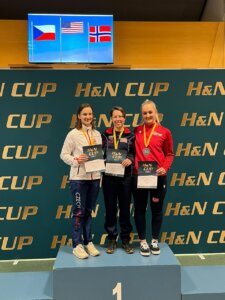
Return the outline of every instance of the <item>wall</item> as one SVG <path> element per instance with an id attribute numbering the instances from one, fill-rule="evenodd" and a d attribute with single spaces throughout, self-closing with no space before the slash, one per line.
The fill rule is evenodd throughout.
<path id="1" fill-rule="evenodd" d="M 225 66 L 224 57 L 224 22 L 115 22 L 115 65 L 129 65 L 133 68 L 222 68 Z M 1 48 L 0 67 L 5 67 L 18 64 L 26 65 L 28 63 L 27 48 L 27 22 L 15 20 L 0 20 L 0 40 Z M 67 68 L 76 68 L 76 65 L 66 65 Z M 55 65 L 54 67 L 63 67 Z"/>

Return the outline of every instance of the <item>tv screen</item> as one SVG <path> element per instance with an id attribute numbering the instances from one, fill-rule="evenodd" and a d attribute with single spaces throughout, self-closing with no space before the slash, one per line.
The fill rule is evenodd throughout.
<path id="1" fill-rule="evenodd" d="M 113 64 L 113 15 L 86 15 L 52 14 L 34 14 L 30 13 L 28 16 L 28 57 L 29 63 L 85 63 L 90 64 L 92 63 Z"/>

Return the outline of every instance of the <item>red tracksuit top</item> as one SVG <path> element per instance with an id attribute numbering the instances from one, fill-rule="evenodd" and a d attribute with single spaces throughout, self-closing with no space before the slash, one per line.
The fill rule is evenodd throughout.
<path id="1" fill-rule="evenodd" d="M 159 124 L 157 124 L 150 141 L 148 148 L 150 149 L 150 153 L 147 156 L 143 154 L 143 149 L 146 148 L 144 142 L 144 132 L 143 125 L 140 125 L 135 128 L 135 144 L 136 152 L 135 159 L 134 174 L 138 174 L 138 161 L 153 161 L 157 162 L 158 166 L 157 168 L 162 167 L 167 171 L 172 164 L 174 157 L 172 136 L 170 130 L 164 127 Z M 152 125 L 145 125 L 146 131 L 146 139 L 147 141 L 153 127 L 153 123 Z"/>

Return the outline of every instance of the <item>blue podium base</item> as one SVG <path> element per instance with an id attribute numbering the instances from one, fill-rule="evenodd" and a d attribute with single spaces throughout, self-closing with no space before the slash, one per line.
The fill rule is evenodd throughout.
<path id="1" fill-rule="evenodd" d="M 53 275 L 52 272 L 19 272 L 15 273 L 0 273 L 0 299 L 3 300 L 46 300 L 53 299 L 52 292 L 53 285 L 52 278 Z"/>
<path id="2" fill-rule="evenodd" d="M 225 266 L 198 266 L 194 267 L 181 267 L 182 289 L 182 300 L 225 300 Z"/>
<path id="3" fill-rule="evenodd" d="M 53 274 L 54 281 L 53 290 L 54 300 L 68 300 L 72 299 L 83 300 L 110 300 L 123 299 L 136 300 L 140 298 L 144 300 L 152 299 L 157 300 L 169 299 L 176 300 L 180 300 L 181 296 L 181 281 L 180 266 L 179 262 L 173 254 L 169 247 L 165 244 L 160 244 L 161 254 L 158 256 L 142 257 L 137 249 L 134 254 L 127 254 L 121 249 L 117 249 L 115 253 L 110 255 L 106 253 L 104 248 L 99 247 L 100 253 L 100 257 L 90 257 L 85 260 L 77 259 L 72 253 L 72 247 L 63 247 L 59 250 L 54 267 Z"/>

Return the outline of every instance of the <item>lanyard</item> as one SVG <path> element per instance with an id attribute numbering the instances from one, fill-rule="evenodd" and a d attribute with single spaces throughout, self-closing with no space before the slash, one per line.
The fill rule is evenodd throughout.
<path id="1" fill-rule="evenodd" d="M 152 136 L 157 124 L 155 123 L 147 140 L 146 132 L 145 123 L 144 126 L 144 142 L 146 149 L 150 143 Z"/>
<path id="2" fill-rule="evenodd" d="M 124 131 L 124 127 L 120 132 L 118 139 L 117 141 L 116 137 L 116 133 L 115 129 L 113 129 L 113 133 L 114 143 L 114 149 L 117 150 L 118 148 L 119 143 L 121 138 Z"/>
<path id="3" fill-rule="evenodd" d="M 90 137 L 89 132 L 88 134 L 89 129 L 87 129 L 87 133 L 83 128 L 81 130 L 88 143 L 90 146 L 95 144 L 93 139 L 94 138 Z"/>

